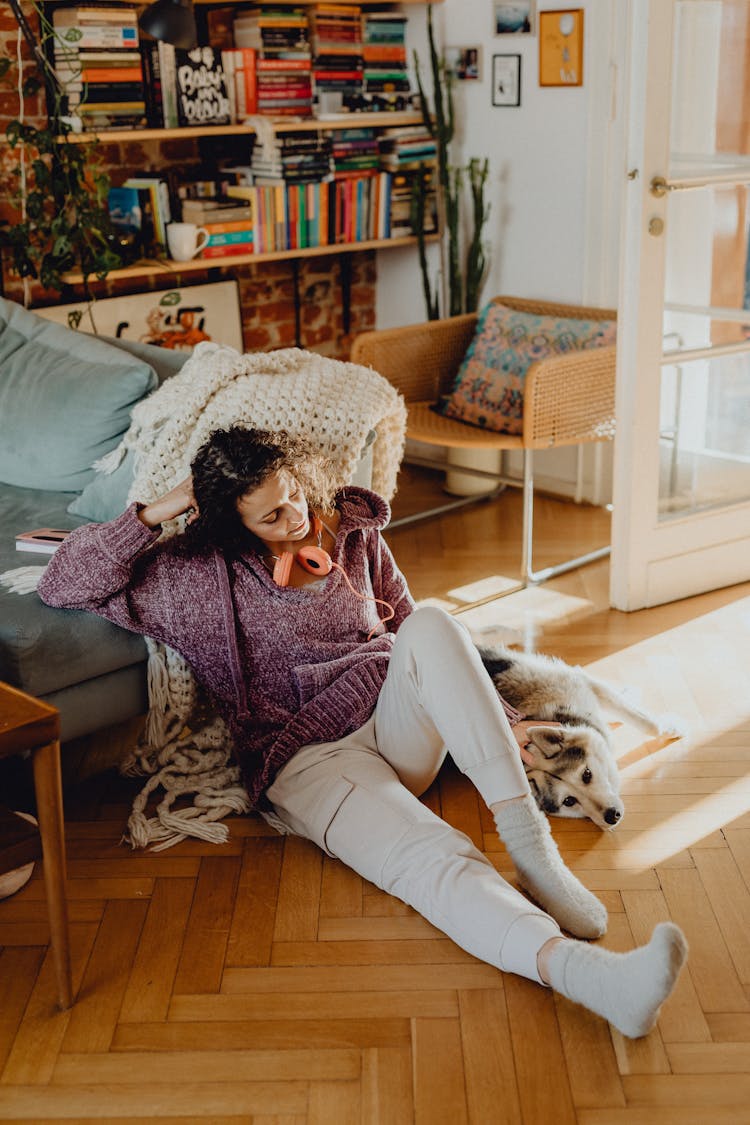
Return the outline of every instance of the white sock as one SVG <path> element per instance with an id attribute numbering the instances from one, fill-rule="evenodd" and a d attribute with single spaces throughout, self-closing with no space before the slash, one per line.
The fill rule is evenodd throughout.
<path id="1" fill-rule="evenodd" d="M 577 941 L 559 941 L 551 951 L 548 963 L 550 983 L 554 990 L 605 1018 L 627 1037 L 636 1038 L 647 1034 L 655 1024 L 660 1006 L 672 991 L 688 952 L 687 942 L 680 928 L 671 922 L 657 924 L 648 944 L 628 953 L 617 953 Z"/>
<path id="2" fill-rule="evenodd" d="M 497 830 L 513 861 L 521 884 L 541 907 L 551 915 L 562 928 L 580 938 L 598 938 L 606 932 L 607 920 L 606 908 L 591 892 L 586 889 L 564 863 L 552 835 L 547 819 L 537 806 L 533 797 L 530 793 L 519 800 L 492 806 Z"/>

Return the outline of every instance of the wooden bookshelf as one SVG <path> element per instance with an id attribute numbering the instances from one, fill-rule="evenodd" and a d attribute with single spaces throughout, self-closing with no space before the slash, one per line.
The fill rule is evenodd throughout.
<path id="1" fill-rule="evenodd" d="M 417 244 L 416 236 L 407 236 L 389 239 L 329 244 L 312 247 L 255 254 L 246 254 L 206 259 L 197 258 L 184 262 L 177 262 L 169 259 L 159 260 L 150 259 L 122 269 L 111 270 L 104 281 L 153 276 L 177 275 L 185 273 L 227 268 L 246 265 L 348 253 L 413 246 Z M 81 283 L 84 279 L 80 273 L 64 274 L 64 280 L 71 284 Z M 426 241 L 433 242 L 439 239 L 437 232 L 425 236 Z M 105 284 L 90 276 L 89 285 Z"/>
<path id="2" fill-rule="evenodd" d="M 137 141 L 194 138 L 234 135 L 254 135 L 255 131 L 251 126 L 236 123 L 235 125 L 189 126 L 169 129 L 159 128 L 143 128 L 99 131 L 94 133 L 68 133 L 68 140 L 75 143 L 91 142 L 114 143 Z M 356 113 L 340 114 L 324 118 L 306 119 L 291 123 L 288 117 L 274 119 L 269 117 L 277 133 L 307 131 L 340 130 L 354 128 L 379 128 L 418 125 L 424 120 L 419 112 L 382 112 L 378 113 Z"/>

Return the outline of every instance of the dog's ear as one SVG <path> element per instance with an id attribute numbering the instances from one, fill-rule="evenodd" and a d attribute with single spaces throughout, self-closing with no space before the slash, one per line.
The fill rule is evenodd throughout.
<path id="1" fill-rule="evenodd" d="M 564 731 L 559 727 L 553 727 L 540 725 L 527 728 L 527 734 L 532 742 L 541 752 L 545 758 L 551 758 L 557 755 L 562 748 L 564 741 Z"/>

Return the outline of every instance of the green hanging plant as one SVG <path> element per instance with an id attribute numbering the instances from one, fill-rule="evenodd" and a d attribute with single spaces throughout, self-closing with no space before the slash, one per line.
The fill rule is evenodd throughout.
<path id="1" fill-rule="evenodd" d="M 484 195 L 488 173 L 488 161 L 472 158 L 466 168 L 453 166 L 450 160 L 450 146 L 455 134 L 455 120 L 453 90 L 454 78 L 452 71 L 438 51 L 435 41 L 432 17 L 432 5 L 428 5 L 428 34 L 434 105 L 432 112 L 423 87 L 418 54 L 414 53 L 415 68 L 424 124 L 436 143 L 440 226 L 446 240 L 447 316 L 476 311 L 487 266 L 482 237 L 490 207 L 485 204 Z M 462 196 L 466 172 L 472 197 L 471 214 L 471 228 L 465 260 L 465 269 L 462 269 Z M 435 319 L 440 315 L 434 304 L 427 300 L 428 319 Z M 424 279 L 427 263 L 425 254 L 421 259 L 425 293 L 430 291 L 429 282 Z"/>
<path id="2" fill-rule="evenodd" d="M 81 273 L 86 300 L 94 300 L 89 279 L 104 280 L 110 271 L 123 265 L 126 255 L 108 213 L 109 176 L 102 168 L 95 140 L 83 142 L 71 139 L 74 129 L 61 113 L 65 94 L 43 52 L 37 52 L 34 61 L 23 65 L 33 67 L 36 73 L 22 76 L 20 99 L 34 96 L 46 85 L 50 112 L 48 123 L 38 126 L 25 121 L 21 104 L 18 116 L 9 122 L 4 132 L 9 152 L 15 157 L 2 179 L 3 194 L 15 213 L 13 219 L 0 219 L 0 248 L 20 278 L 37 280 L 44 288 L 63 294 L 71 291 L 65 275 L 71 272 Z M 40 25 L 42 48 L 49 37 L 61 38 L 35 3 Z M 10 85 L 13 63 L 8 56 L 0 58 L 0 78 Z M 72 41 L 79 32 L 74 28 L 67 32 Z"/>

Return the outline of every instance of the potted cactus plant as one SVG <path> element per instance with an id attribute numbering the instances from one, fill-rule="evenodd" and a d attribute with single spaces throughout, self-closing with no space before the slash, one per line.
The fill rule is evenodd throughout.
<path id="1" fill-rule="evenodd" d="M 453 73 L 436 47 L 432 16 L 432 5 L 428 5 L 428 34 L 434 105 L 431 109 L 423 85 L 418 54 L 414 53 L 416 75 L 425 127 L 435 139 L 437 152 L 438 201 L 445 260 L 444 275 L 447 280 L 447 295 L 444 302 L 446 315 L 455 315 L 476 310 L 487 265 L 482 234 L 490 211 L 484 196 L 489 168 L 487 159 L 472 158 L 464 168 L 451 163 L 451 146 L 455 133 Z M 420 262 L 428 319 L 436 319 L 440 314 L 440 303 L 437 284 L 433 287 L 429 275 L 423 228 L 424 208 L 424 187 L 417 181 L 412 213 L 414 229 L 420 242 Z M 471 223 L 469 233 L 464 232 L 461 221 L 463 189 L 467 180 L 471 195 Z"/>

